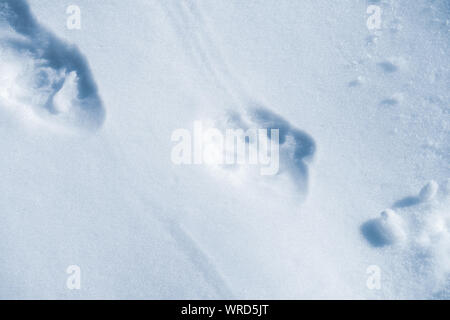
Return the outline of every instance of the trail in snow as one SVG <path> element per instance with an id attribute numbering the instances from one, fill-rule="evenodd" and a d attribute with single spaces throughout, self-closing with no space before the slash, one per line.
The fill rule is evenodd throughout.
<path id="1" fill-rule="evenodd" d="M 105 116 L 105 111 L 98 93 L 96 85 L 86 60 L 76 47 L 66 44 L 40 25 L 33 16 L 28 5 L 25 0 L 0 0 L 0 19 L 1 23 L 0 56 L 2 63 L 0 67 L 0 106 L 9 108 L 14 113 L 19 113 L 19 117 L 26 121 L 35 121 L 50 127 L 64 130 L 72 128 L 85 130 L 99 129 L 103 123 Z M 206 281 L 215 288 L 217 297 L 232 298 L 233 294 L 213 264 L 195 241 L 179 226 L 178 222 L 159 215 L 154 214 L 178 245 L 180 250 L 185 254 L 203 275 Z"/>
<path id="2" fill-rule="evenodd" d="M 213 83 L 231 98 L 230 103 L 237 104 L 237 108 L 242 107 L 242 97 L 246 96 L 244 88 L 229 70 L 229 67 L 225 60 L 209 35 L 210 29 L 204 18 L 202 13 L 195 2 L 181 1 L 175 2 L 160 2 L 171 21 L 180 39 L 186 48 L 186 52 L 206 78 L 210 79 Z"/>
<path id="3" fill-rule="evenodd" d="M 193 263 L 203 275 L 208 284 L 209 284 L 215 289 L 217 296 L 223 299 L 233 299 L 235 295 L 220 272 L 215 265 L 213 261 L 195 240 L 195 239 L 190 236 L 188 232 L 183 229 L 178 223 L 170 219 L 165 225 L 170 234 L 177 243 L 182 251 L 188 255 Z"/>
<path id="4" fill-rule="evenodd" d="M 229 97 L 229 108 L 225 115 L 214 120 L 214 126 L 224 129 L 229 127 L 236 128 L 280 128 L 280 155 L 281 161 L 280 172 L 275 179 L 263 178 L 247 167 L 231 167 L 226 174 L 239 180 L 250 178 L 246 183 L 252 184 L 256 181 L 260 185 L 271 186 L 270 193 L 276 193 L 277 179 L 283 179 L 286 174 L 301 193 L 296 196 L 303 200 L 308 193 L 309 163 L 315 154 L 316 144 L 313 137 L 299 129 L 259 101 L 259 97 L 252 96 L 241 82 L 235 77 L 213 41 L 214 37 L 198 5 L 194 2 L 181 1 L 175 4 L 166 2 L 164 6 L 191 59 L 195 62 L 199 70 Z M 404 250 L 416 252 L 409 258 L 412 262 L 424 254 L 439 262 L 435 264 L 430 263 L 427 269 L 437 273 L 430 278 L 437 279 L 436 288 L 445 288 L 448 271 L 446 266 L 450 265 L 448 251 L 447 220 L 442 213 L 448 209 L 448 201 L 441 201 L 429 216 L 427 224 L 444 224 L 443 230 L 437 231 L 412 232 L 408 229 L 416 226 L 414 218 L 404 216 L 398 212 L 399 207 L 413 206 L 424 201 L 419 196 L 400 200 L 390 209 L 383 211 L 379 217 L 365 222 L 361 227 L 361 232 L 372 246 L 377 249 L 398 243 L 409 243 Z M 386 82 L 398 81 L 396 77 L 402 77 L 410 71 L 408 63 L 401 55 L 393 56 L 380 55 L 376 58 L 368 54 L 362 61 L 368 64 L 375 73 Z M 404 89 L 401 84 L 397 84 L 390 90 L 386 90 L 378 101 L 378 106 L 386 109 L 401 105 L 404 101 Z M 359 76 L 347 84 L 351 88 L 377 86 L 372 79 L 367 80 L 365 76 Z M 429 241 L 425 248 L 419 249 L 415 247 L 418 237 L 435 239 Z M 379 35 L 375 33 L 366 45 L 368 52 L 372 51 Z M 415 215 L 425 214 L 426 210 L 418 208 Z M 392 25 L 391 32 L 396 33 L 398 27 Z"/>
<path id="5" fill-rule="evenodd" d="M 0 36 L 0 107 L 7 109 L 27 122 L 35 121 L 51 127 L 95 130 L 103 126 L 105 111 L 87 62 L 78 49 L 63 42 L 39 25 L 32 16 L 24 0 L 0 0 L 0 25 L 2 32 Z M 274 108 L 249 92 L 228 65 L 214 41 L 215 37 L 201 9 L 195 2 L 187 1 L 171 2 L 161 0 L 161 4 L 184 45 L 185 51 L 206 79 L 222 92 L 228 106 L 221 116 L 214 116 L 213 124 L 219 128 L 280 128 L 281 169 L 277 176 L 265 179 L 247 167 L 231 168 L 223 166 L 218 168 L 223 174 L 236 178 L 247 176 L 250 180 L 246 187 L 269 185 L 272 189 L 302 199 L 308 194 L 310 162 L 316 153 L 316 138 L 301 130 L 295 123 L 274 112 Z M 434 279 L 432 291 L 437 298 L 449 298 L 447 281 L 449 272 L 450 257 L 448 182 L 432 182 L 425 186 L 419 194 L 399 198 L 380 214 L 362 224 L 360 231 L 367 244 L 367 250 L 383 254 L 389 259 L 389 251 L 401 255 L 401 264 L 412 264 L 414 281 Z M 373 50 L 378 34 L 368 38 L 360 66 L 349 61 L 357 72 L 341 82 L 353 92 L 365 97 L 385 115 L 396 108 L 403 109 L 398 117 L 427 118 L 427 111 L 405 110 L 406 102 L 411 103 L 410 93 L 421 90 L 406 74 L 418 75 L 410 61 L 403 60 L 401 52 L 390 58 L 385 52 Z M 167 212 L 167 216 L 155 213 L 155 204 L 148 203 L 143 207 L 152 209 L 152 213 L 174 240 L 220 297 L 231 297 L 239 292 L 232 292 L 228 279 L 222 275 L 220 262 L 210 257 L 207 243 L 199 241 L 200 237 L 174 218 L 173 212 Z M 448 131 L 443 120 L 442 127 L 422 149 L 440 162 L 449 158 L 448 147 L 442 146 L 448 139 Z M 428 100 L 426 106 L 441 108 L 443 116 L 448 115 L 445 93 L 441 96 L 426 92 L 427 88 L 418 97 Z M 132 185 L 132 180 L 141 175 L 142 167 L 135 169 L 135 162 L 124 165 L 122 192 Z M 332 191 L 325 198 L 321 192 L 318 196 L 320 202 L 326 198 L 331 207 L 340 205 L 345 194 Z M 446 74 L 444 69 L 434 73 L 429 82 L 441 83 Z M 400 22 L 386 20 L 392 33 L 399 31 Z M 337 125 L 351 127 L 351 134 L 358 135 L 357 126 L 352 126 L 352 119 Z M 371 207 L 364 207 L 362 199 L 353 211 L 373 212 Z M 327 221 L 321 221 L 315 234 L 327 233 Z M 293 236 L 292 245 L 286 252 L 291 255 L 293 248 L 303 245 Z M 367 118 L 362 126 L 375 122 L 384 123 L 385 118 L 371 119 Z M 357 155 L 355 163 L 367 161 L 367 154 Z M 418 173 L 425 159 L 413 154 L 417 159 Z M 359 220 L 349 229 L 358 235 Z M 288 191 L 284 179 L 291 181 L 294 189 Z M 136 187 L 133 192 L 142 196 L 144 188 Z M 326 157 L 340 160 L 336 153 L 330 152 Z M 314 247 L 317 251 L 330 247 L 326 244 Z M 343 154 L 344 162 L 349 161 L 353 154 Z M 328 262 L 323 258 L 312 269 Z M 391 4 L 386 1 L 370 1 L 382 5 Z M 417 141 L 405 134 L 405 142 Z M 333 177 L 329 181 L 332 188 L 340 188 L 334 184 Z M 387 173 L 383 178 L 390 183 L 392 179 Z M 390 129 L 394 122 L 386 121 L 386 127 Z M 345 220 L 347 216 L 339 215 L 335 220 Z M 397 277 L 396 284 L 401 285 L 404 279 Z M 294 259 L 308 260 L 304 254 Z M 318 212 L 317 216 L 326 217 L 326 212 Z M 260 189 L 257 194 L 266 195 L 265 190 Z M 331 95 L 331 99 L 340 99 L 339 95 Z M 349 50 L 355 50 L 354 46 L 348 45 Z M 346 116 L 355 111 L 348 109 Z M 326 121 L 333 118 L 325 114 Z M 375 150 L 383 153 L 383 147 Z M 318 211 L 314 207 L 307 212 Z M 416 135 L 427 135 L 417 131 Z M 249 140 L 248 147 L 254 147 Z M 338 201 L 331 201 L 334 195 Z M 388 53 L 394 50 L 389 46 Z M 326 122 L 332 126 L 337 123 Z"/>

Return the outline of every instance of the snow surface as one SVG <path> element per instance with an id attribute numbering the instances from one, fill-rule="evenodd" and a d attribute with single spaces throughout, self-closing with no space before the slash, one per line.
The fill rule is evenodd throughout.
<path id="1" fill-rule="evenodd" d="M 174 1 L 0 0 L 0 298 L 269 298 L 343 298 L 347 299 L 450 298 L 450 135 L 449 48 L 450 4 L 444 0 L 327 1 L 323 0 Z M 192 129 L 193 122 L 201 120 L 221 129 L 254 126 L 280 129 L 280 170 L 278 176 L 263 176 L 245 165 L 233 168 L 205 165 L 179 166 L 171 163 L 172 132 L 179 128 Z M 81 290 L 67 290 L 65 270 L 70 265 L 81 266 Z M 66 29 L 67 7 L 74 4 L 81 8 L 82 30 Z M 367 6 L 376 5 L 382 9 L 380 30 L 367 29 Z M 371 290 L 366 284 L 370 265 L 381 269 L 380 290 Z"/>

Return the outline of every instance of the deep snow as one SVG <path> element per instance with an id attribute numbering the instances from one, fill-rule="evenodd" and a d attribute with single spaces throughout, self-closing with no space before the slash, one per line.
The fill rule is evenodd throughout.
<path id="1" fill-rule="evenodd" d="M 22 0 L 0 0 L 0 134 L 2 138 L 0 158 L 0 298 L 449 298 L 450 247 L 449 50 L 449 5 L 447 1 L 345 1 L 236 1 L 87 1 L 30 0 L 31 14 Z M 232 169 L 221 166 L 177 166 L 171 162 L 172 132 L 179 128 L 191 129 L 198 119 L 218 128 L 260 126 L 280 129 L 280 174 L 266 177 L 244 165 Z M 82 30 L 66 29 L 66 8 L 74 3 L 81 8 Z M 68 265 L 81 266 L 81 290 L 67 290 L 65 272 Z M 376 5 L 382 9 L 380 30 L 367 29 L 367 6 Z M 371 265 L 381 270 L 380 290 L 371 290 L 367 285 Z"/>

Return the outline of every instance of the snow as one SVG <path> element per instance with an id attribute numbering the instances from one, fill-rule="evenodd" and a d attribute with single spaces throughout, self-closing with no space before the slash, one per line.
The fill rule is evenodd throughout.
<path id="1" fill-rule="evenodd" d="M 393 244 L 397 242 L 403 241 L 406 236 L 404 228 L 404 222 L 401 216 L 400 216 L 394 211 L 390 209 L 386 209 L 385 211 L 381 212 L 380 216 L 376 219 L 370 221 L 363 225 L 362 230 L 367 239 L 375 246 L 380 246 Z"/>
<path id="2" fill-rule="evenodd" d="M 447 1 L 417 0 L 413 5 L 407 0 L 299 1 L 118 1 L 0 0 L 0 134 L 2 138 L 0 157 L 0 298 L 148 298 L 163 299 L 246 298 L 445 299 L 450 298 L 449 103 L 449 5 Z M 180 165 L 172 162 L 173 134 L 178 129 L 192 130 L 196 121 L 220 130 L 242 128 L 279 129 L 280 165 L 277 175 L 261 175 L 257 165 Z M 81 290 L 68 290 L 66 267 L 73 265 L 81 267 Z M 81 30 L 67 29 L 68 5 L 80 6 Z M 368 5 L 381 7 L 381 29 L 368 29 Z M 377 265 L 381 271 L 380 289 L 367 288 L 367 269 Z M 218 146 L 209 142 L 212 151 Z"/>
<path id="3" fill-rule="evenodd" d="M 422 201 L 427 201 L 431 200 L 435 197 L 439 187 L 436 181 L 432 180 L 423 187 L 420 192 L 418 198 Z"/>

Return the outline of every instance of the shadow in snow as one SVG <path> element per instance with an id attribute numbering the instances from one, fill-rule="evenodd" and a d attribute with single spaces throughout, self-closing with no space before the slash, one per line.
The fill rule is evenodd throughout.
<path id="1" fill-rule="evenodd" d="M 418 204 L 422 201 L 421 200 L 419 197 L 415 196 L 409 196 L 395 202 L 393 206 L 393 208 L 401 208 L 413 206 Z"/>
<path id="2" fill-rule="evenodd" d="M 362 234 L 371 245 L 375 247 L 382 247 L 390 243 L 384 239 L 380 234 L 377 226 L 378 222 L 377 219 L 371 219 L 362 224 L 360 230 Z"/>

